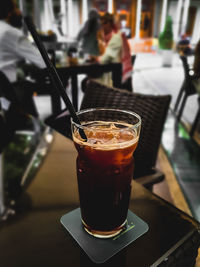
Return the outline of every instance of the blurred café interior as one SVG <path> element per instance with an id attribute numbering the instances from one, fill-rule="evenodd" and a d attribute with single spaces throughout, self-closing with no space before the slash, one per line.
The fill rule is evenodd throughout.
<path id="1" fill-rule="evenodd" d="M 138 267 L 157 266 L 178 266 L 183 267 L 200 266 L 200 65 L 200 0 L 15 0 L 2 0 L 8 6 L 0 11 L 0 140 L 0 265 L 4 267 L 43 266 L 134 266 Z M 130 197 L 129 209 L 148 225 L 148 231 L 134 238 L 137 227 L 133 228 L 132 241 L 124 238 L 122 248 L 119 239 L 105 240 L 92 237 L 83 242 L 79 239 L 84 237 L 79 228 L 74 234 L 64 228 L 60 220 L 63 215 L 79 208 L 79 192 L 76 173 L 76 162 L 77 152 L 73 142 L 71 120 L 76 112 L 90 108 L 108 108 L 126 110 L 137 113 L 141 118 L 141 129 L 138 144 L 133 156 L 135 164 Z M 105 259 L 97 260 L 91 255 L 94 251 L 106 246 L 111 253 L 100 250 L 99 255 L 104 253 Z M 98 52 L 93 50 L 92 41 L 97 46 Z M 120 36 L 120 44 L 112 37 Z M 109 33 L 105 31 L 113 26 Z M 124 237 L 129 231 L 124 230 Z"/>

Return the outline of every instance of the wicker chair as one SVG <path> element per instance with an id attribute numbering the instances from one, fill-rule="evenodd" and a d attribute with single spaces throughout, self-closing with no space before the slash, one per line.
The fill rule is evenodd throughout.
<path id="1" fill-rule="evenodd" d="M 161 140 L 161 136 L 169 105 L 171 98 L 169 95 L 161 96 L 137 94 L 132 93 L 125 90 L 110 88 L 98 83 L 93 80 L 88 80 L 87 86 L 83 100 L 81 105 L 81 109 L 97 107 L 106 107 L 122 109 L 131 110 L 139 114 L 142 119 L 142 124 L 139 144 L 134 154 L 135 164 L 134 178 L 148 189 L 152 189 L 153 184 L 160 182 L 164 179 L 164 174 L 155 168 L 159 146 Z M 44 122 L 65 136 L 71 138 L 70 120 L 67 111 L 61 116 L 56 118 L 54 117 L 50 117 Z"/>

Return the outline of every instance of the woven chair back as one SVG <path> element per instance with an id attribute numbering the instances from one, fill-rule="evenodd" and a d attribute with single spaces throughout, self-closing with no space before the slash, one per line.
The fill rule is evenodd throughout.
<path id="1" fill-rule="evenodd" d="M 149 174 L 156 163 L 158 153 L 158 149 L 161 141 L 161 137 L 164 125 L 169 107 L 171 96 L 169 95 L 148 95 L 132 93 L 125 90 L 117 89 L 108 87 L 98 83 L 93 80 L 88 81 L 86 91 L 81 105 L 81 109 L 99 107 L 116 108 L 118 109 L 134 111 L 141 116 L 142 122 L 141 132 L 138 146 L 134 154 L 135 164 L 134 178 L 135 178 Z"/>

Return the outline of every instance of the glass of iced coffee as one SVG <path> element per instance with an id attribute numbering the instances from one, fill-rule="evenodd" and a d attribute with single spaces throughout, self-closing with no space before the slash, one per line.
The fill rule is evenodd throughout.
<path id="1" fill-rule="evenodd" d="M 77 161 L 77 175 L 81 214 L 82 223 L 86 231 L 92 235 L 101 238 L 110 238 L 120 233 L 125 228 L 130 196 L 134 165 L 133 160 L 133 155 L 138 143 L 141 125 L 141 120 L 140 116 L 133 112 L 124 110 L 100 108 L 82 110 L 77 113 L 80 121 L 80 125 L 72 121 L 72 133 L 75 146 L 78 152 Z M 88 140 L 81 139 L 80 131 L 84 131 Z"/>

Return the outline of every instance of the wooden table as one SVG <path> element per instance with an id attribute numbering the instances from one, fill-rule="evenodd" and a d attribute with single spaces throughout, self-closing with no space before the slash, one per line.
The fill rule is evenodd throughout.
<path id="1" fill-rule="evenodd" d="M 35 267 L 46 266 L 50 267 L 59 266 L 81 267 L 102 266 L 106 267 L 111 266 L 120 267 L 175 266 L 194 266 L 194 264 L 200 240 L 199 233 L 199 223 L 167 202 L 148 191 L 134 181 L 132 188 L 130 206 L 129 208 L 149 225 L 149 231 L 139 238 L 104 264 L 100 265 L 96 265 L 91 261 L 67 232 L 60 223 L 61 216 L 74 209 L 79 206 L 77 185 L 75 169 L 75 163 L 76 153 L 72 141 L 64 137 L 57 133 L 52 146 L 38 174 L 19 202 L 17 215 L 1 225 L 0 246 L 0 262 L 2 267 Z"/>

